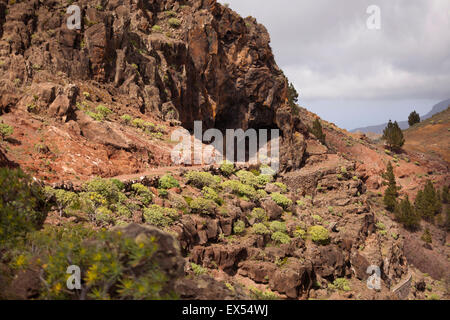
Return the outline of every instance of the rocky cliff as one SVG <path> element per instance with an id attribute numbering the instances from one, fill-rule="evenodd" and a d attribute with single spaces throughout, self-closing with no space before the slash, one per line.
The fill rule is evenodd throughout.
<path id="1" fill-rule="evenodd" d="M 180 124 L 191 130 L 195 120 L 203 120 L 203 130 L 214 127 L 219 129 L 280 128 L 282 133 L 282 169 L 292 169 L 300 166 L 305 148 L 303 136 L 294 132 L 307 133 L 287 104 L 287 81 L 275 62 L 270 46 L 270 38 L 266 29 L 253 18 L 244 18 L 213 0 L 179 1 L 113 1 L 80 1 L 76 3 L 81 9 L 81 29 L 68 30 L 66 8 L 68 4 L 60 1 L 26 1 L 10 5 L 0 4 L 0 60 L 1 96 L 0 109 L 4 113 L 13 108 L 39 107 L 39 111 L 64 122 L 74 121 L 88 140 L 97 140 L 98 135 L 111 136 L 109 128 L 95 128 L 84 120 L 84 115 L 74 106 L 85 98 L 79 90 L 83 85 L 99 90 L 97 101 L 104 103 L 121 102 L 121 110 L 129 108 L 141 114 Z M 105 138 L 99 141 L 126 150 L 131 146 L 118 137 L 113 137 L 114 143 Z"/>
<path id="2" fill-rule="evenodd" d="M 365 299 L 398 298 L 390 289 L 400 282 L 405 297 L 424 299 L 425 285 L 443 297 L 449 296 L 442 280 L 448 278 L 448 233 L 424 220 L 421 227 L 430 228 L 433 244 L 425 244 L 420 234 L 406 231 L 383 206 L 382 193 L 385 187 L 381 176 L 389 161 L 395 163 L 394 170 L 402 195 L 414 196 L 419 188 L 430 178 L 440 187 L 448 181 L 448 165 L 415 153 L 393 154 L 361 135 L 351 134 L 321 119 L 326 141 L 320 141 L 307 131 L 317 117 L 303 108 L 291 108 L 287 79 L 275 63 L 267 30 L 253 18 L 244 18 L 213 0 L 154 0 L 68 1 L 56 0 L 0 1 L 0 123 L 6 126 L 0 142 L 0 166 L 19 166 L 43 185 L 52 208 L 44 225 L 62 233 L 81 227 L 90 231 L 102 228 L 119 231 L 138 244 L 145 235 L 158 235 L 160 248 L 155 259 L 169 278 L 169 288 L 185 299 L 283 298 L 288 299 Z M 173 166 L 169 155 L 174 144 L 169 139 L 171 131 L 183 127 L 191 130 L 195 120 L 202 120 L 204 129 L 281 129 L 281 172 L 274 177 L 262 174 L 260 166 L 191 167 Z M 23 272 L 29 276 L 17 277 L 16 258 L 0 247 L 0 286 L 6 297 L 34 298 L 48 295 L 37 270 L 46 273 L 36 260 Z M 379 292 L 367 288 L 367 268 L 372 265 L 380 268 L 382 287 Z M 82 28 L 71 30 L 67 26 L 69 4 L 79 5 Z M 28 252 L 26 247 L 16 251 L 30 258 L 38 251 Z M 417 285 L 412 291 L 403 290 L 403 282 Z M 48 271 L 46 280 L 58 278 Z M 44 262 L 49 256 L 32 257 Z M 111 292 L 110 298 L 119 297 L 118 292 Z"/>

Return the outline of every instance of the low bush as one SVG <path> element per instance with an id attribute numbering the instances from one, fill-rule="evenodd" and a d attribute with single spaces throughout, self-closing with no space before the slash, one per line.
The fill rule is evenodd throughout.
<path id="1" fill-rule="evenodd" d="M 168 22 L 170 26 L 170 27 L 175 28 L 176 28 L 180 27 L 181 23 L 182 22 L 178 19 L 173 17 L 168 20 Z"/>
<path id="2" fill-rule="evenodd" d="M 347 279 L 343 278 L 338 278 L 334 280 L 332 284 L 329 285 L 330 290 L 331 289 L 343 291 L 350 291 L 351 289 Z"/>
<path id="3" fill-rule="evenodd" d="M 251 213 L 251 218 L 255 219 L 256 222 L 266 222 L 268 219 L 267 215 L 265 210 L 261 208 L 254 208 Z"/>
<path id="4" fill-rule="evenodd" d="M 225 162 L 224 161 L 220 167 L 220 170 L 222 174 L 226 177 L 228 177 L 232 175 L 234 173 L 235 169 L 234 164 L 230 162 L 226 161 Z"/>
<path id="5" fill-rule="evenodd" d="M 284 209 L 288 209 L 292 204 L 292 200 L 291 200 L 284 195 L 278 192 L 274 193 L 272 193 L 271 196 L 272 200 Z"/>
<path id="6" fill-rule="evenodd" d="M 149 207 L 144 209 L 143 215 L 146 222 L 155 226 L 160 227 L 166 227 L 170 225 L 180 217 L 175 209 L 167 208 L 162 207 L 158 205 L 153 205 Z"/>
<path id="7" fill-rule="evenodd" d="M 1 192 L 0 201 L 0 246 L 7 241 L 11 241 L 33 230 L 41 228 L 48 214 L 49 208 L 43 189 L 32 181 L 30 177 L 24 173 L 19 169 L 0 168 L 0 188 Z"/>
<path id="8" fill-rule="evenodd" d="M 223 204 L 223 200 L 219 197 L 216 191 L 212 188 L 208 187 L 204 187 L 202 190 L 202 194 L 204 199 L 211 200 L 215 202 L 216 204 L 221 205 Z"/>
<path id="9" fill-rule="evenodd" d="M 270 229 L 274 232 L 287 232 L 286 223 L 278 221 L 272 221 L 270 224 Z"/>
<path id="10" fill-rule="evenodd" d="M 214 215 L 217 207 L 215 202 L 211 200 L 205 199 L 200 197 L 192 200 L 189 205 L 190 205 L 191 211 L 193 213 L 208 215 Z"/>
<path id="11" fill-rule="evenodd" d="M 130 125 L 133 119 L 132 116 L 131 116 L 127 114 L 126 114 L 121 117 L 122 121 L 123 121 L 128 125 Z"/>
<path id="12" fill-rule="evenodd" d="M 274 185 L 278 187 L 279 189 L 280 187 L 281 193 L 286 193 L 288 189 L 286 185 L 283 183 L 279 182 L 275 182 Z"/>
<path id="13" fill-rule="evenodd" d="M 167 174 L 165 175 L 159 179 L 159 188 L 166 189 L 170 189 L 180 187 L 180 185 L 178 181 L 171 175 L 169 174 Z"/>
<path id="14" fill-rule="evenodd" d="M 4 140 L 13 134 L 13 128 L 9 125 L 2 123 L 0 123 L 0 135 L 2 139 L 3 140 Z"/>
<path id="15" fill-rule="evenodd" d="M 94 231 L 75 226 L 70 228 L 48 227 L 42 231 L 29 234 L 26 239 L 25 245 L 14 260 L 16 261 L 25 260 L 19 258 L 32 254 L 39 256 L 39 262 L 29 262 L 36 263 L 35 268 L 39 269 L 43 283 L 40 290 L 37 294 L 39 299 L 100 299 L 129 299 L 134 300 L 170 298 L 162 294 L 162 290 L 167 280 L 165 274 L 160 271 L 153 258 L 157 248 L 156 240 L 147 238 L 143 241 L 137 241 L 133 238 L 126 238 L 120 232 Z M 68 276 L 67 271 L 68 265 L 76 265 L 80 267 L 82 275 L 81 289 L 72 291 L 66 289 Z"/>
<path id="16" fill-rule="evenodd" d="M 191 263 L 191 267 L 195 275 L 199 276 L 207 273 L 208 270 L 205 268 L 201 266 L 194 263 Z"/>
<path id="17" fill-rule="evenodd" d="M 271 239 L 276 242 L 282 244 L 286 244 L 290 243 L 291 240 L 289 236 L 285 233 L 279 231 L 272 233 Z"/>
<path id="18" fill-rule="evenodd" d="M 258 182 L 258 186 L 261 187 L 265 187 L 267 184 L 272 182 L 273 180 L 273 176 L 266 174 L 260 174 L 257 178 Z"/>
<path id="19" fill-rule="evenodd" d="M 97 114 L 101 115 L 104 119 L 107 119 L 109 115 L 113 113 L 110 109 L 102 105 L 98 105 L 96 109 Z"/>
<path id="20" fill-rule="evenodd" d="M 240 220 L 234 223 L 234 225 L 233 230 L 235 234 L 242 234 L 245 230 L 245 225 L 244 221 Z"/>
<path id="21" fill-rule="evenodd" d="M 258 181 L 258 177 L 256 176 L 251 172 L 243 170 L 241 170 L 237 172 L 236 175 L 241 183 L 247 185 L 254 187 L 258 186 L 259 182 Z"/>
<path id="22" fill-rule="evenodd" d="M 329 243 L 329 234 L 327 229 L 321 226 L 313 226 L 309 229 L 308 233 L 311 237 L 311 240 L 319 244 L 323 244 L 324 245 Z"/>
<path id="23" fill-rule="evenodd" d="M 188 183 L 200 189 L 204 187 L 214 187 L 217 185 L 218 181 L 212 174 L 208 172 L 190 171 L 185 175 L 185 179 L 186 177 Z"/>
<path id="24" fill-rule="evenodd" d="M 136 198 L 140 201 L 141 201 L 143 205 L 149 205 L 152 201 L 153 197 L 153 193 L 145 186 L 140 183 L 137 183 L 132 185 L 132 189 Z"/>
<path id="25" fill-rule="evenodd" d="M 257 234 L 262 235 L 270 234 L 272 232 L 262 223 L 256 223 L 252 228 L 253 233 Z"/>

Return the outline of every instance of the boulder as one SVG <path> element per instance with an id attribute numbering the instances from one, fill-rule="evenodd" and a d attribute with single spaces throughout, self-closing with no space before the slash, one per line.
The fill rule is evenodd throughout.
<path id="1" fill-rule="evenodd" d="M 280 218 L 283 212 L 283 209 L 275 203 L 272 199 L 268 198 L 266 199 L 265 199 L 261 202 L 261 206 L 266 212 L 270 220 L 276 220 Z"/>
<path id="2" fill-rule="evenodd" d="M 270 278 L 269 283 L 271 289 L 284 294 L 291 299 L 296 299 L 308 293 L 314 282 L 315 277 L 311 263 L 307 262 L 301 263 L 296 259 L 288 261 L 288 263 L 281 268 L 277 268 L 272 277 Z"/>

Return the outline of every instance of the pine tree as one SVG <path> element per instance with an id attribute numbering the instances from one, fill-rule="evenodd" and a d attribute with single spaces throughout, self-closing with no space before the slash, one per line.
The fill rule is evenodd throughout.
<path id="1" fill-rule="evenodd" d="M 424 242 L 429 243 L 431 244 L 432 242 L 432 236 L 430 231 L 428 227 L 427 227 L 424 232 L 421 238 Z"/>
<path id="2" fill-rule="evenodd" d="M 407 195 L 395 208 L 395 215 L 397 220 L 402 223 L 405 228 L 411 230 L 417 230 L 420 225 L 420 216 L 411 204 Z"/>
<path id="3" fill-rule="evenodd" d="M 426 220 L 433 222 L 435 216 L 441 212 L 442 208 L 442 204 L 438 193 L 431 182 L 432 181 L 428 181 L 423 190 L 419 191 L 416 197 L 415 204 L 415 208 L 419 215 Z"/>
<path id="4" fill-rule="evenodd" d="M 394 123 L 390 120 L 388 124 L 384 130 L 382 139 L 385 140 L 389 148 L 394 149 L 399 149 L 403 146 L 405 141 L 402 130 L 401 130 L 396 121 Z"/>
<path id="5" fill-rule="evenodd" d="M 409 115 L 408 119 L 408 123 L 410 127 L 413 126 L 413 125 L 421 122 L 420 115 L 415 111 L 414 111 Z"/>
<path id="6" fill-rule="evenodd" d="M 323 132 L 322 126 L 318 118 L 317 120 L 317 117 L 313 123 L 313 126 L 311 130 L 312 134 L 323 144 L 325 144 L 325 135 Z"/>
<path id="7" fill-rule="evenodd" d="M 299 113 L 298 107 L 297 102 L 298 104 L 298 99 L 299 95 L 297 91 L 292 83 L 289 83 L 288 90 L 288 102 L 292 112 L 295 115 Z"/>
<path id="8" fill-rule="evenodd" d="M 386 171 L 383 175 L 384 180 L 385 179 L 388 186 L 384 194 L 384 198 L 383 200 L 387 210 L 392 212 L 394 211 L 397 204 L 397 200 L 399 187 L 396 184 L 395 176 L 393 171 L 393 167 L 390 161 L 387 166 L 387 170 Z"/>

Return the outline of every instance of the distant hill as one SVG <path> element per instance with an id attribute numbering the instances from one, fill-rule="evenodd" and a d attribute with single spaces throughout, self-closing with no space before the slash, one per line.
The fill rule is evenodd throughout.
<path id="1" fill-rule="evenodd" d="M 404 149 L 408 152 L 412 151 L 435 155 L 439 156 L 450 163 L 450 107 L 447 107 L 445 110 L 438 113 L 418 124 L 404 131 L 405 141 Z"/>
<path id="2" fill-rule="evenodd" d="M 450 104 L 450 99 L 447 99 L 433 106 L 431 111 L 425 115 L 421 116 L 421 120 L 425 120 L 430 118 L 434 115 L 447 109 Z M 378 125 L 364 127 L 351 130 L 351 132 L 358 132 L 369 133 L 369 132 L 378 134 L 382 134 L 384 129 L 387 125 L 387 121 L 386 123 Z M 408 121 L 400 121 L 398 123 L 401 129 L 404 130 L 408 129 L 409 127 Z"/>

